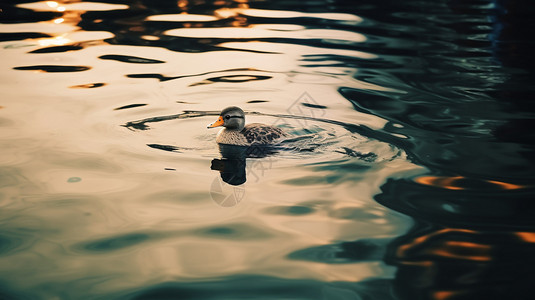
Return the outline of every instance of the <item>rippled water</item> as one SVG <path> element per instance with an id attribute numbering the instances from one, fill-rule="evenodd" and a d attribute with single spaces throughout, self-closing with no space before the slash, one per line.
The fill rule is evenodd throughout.
<path id="1" fill-rule="evenodd" d="M 534 180 L 533 88 L 533 41 L 528 37 L 533 24 L 534 7 L 521 1 L 177 1 L 35 2 L 3 1 L 0 5 L 0 144 L 0 299 L 528 299 L 535 273 Z M 215 143 L 216 129 L 206 129 L 224 107 L 233 105 L 244 108 L 247 121 L 271 124 L 288 132 L 286 140 L 269 148 L 220 147 Z"/>

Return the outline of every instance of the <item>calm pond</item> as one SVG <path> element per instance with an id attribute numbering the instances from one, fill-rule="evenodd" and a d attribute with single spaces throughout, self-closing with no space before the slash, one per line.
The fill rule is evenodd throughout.
<path id="1" fill-rule="evenodd" d="M 2 0 L 0 12 L 0 299 L 410 299 L 529 299 L 535 278 L 535 165 L 533 41 L 528 32 L 535 28 L 534 7 L 529 1 L 398 1 L 378 0 L 258 1 L 236 0 L 26 1 Z M 242 107 L 247 122 L 264 123 L 282 129 L 288 136 L 270 147 L 219 146 L 216 142 L 217 129 L 207 128 L 228 105 Z"/>

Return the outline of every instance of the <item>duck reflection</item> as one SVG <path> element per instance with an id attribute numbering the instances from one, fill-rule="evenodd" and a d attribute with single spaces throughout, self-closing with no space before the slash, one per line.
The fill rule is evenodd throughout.
<path id="1" fill-rule="evenodd" d="M 211 165 L 210 169 L 219 171 L 222 180 L 226 183 L 232 185 L 240 185 L 245 183 L 247 179 L 247 169 L 246 158 L 262 158 L 267 156 L 276 152 L 273 146 L 262 145 L 240 146 L 224 144 L 218 144 L 221 158 L 215 158 L 211 161 Z M 257 174 L 253 174 L 257 178 Z"/>
<path id="2" fill-rule="evenodd" d="M 240 185 L 246 182 L 246 165 L 247 147 L 230 145 L 219 144 L 219 148 L 222 158 L 220 159 L 214 158 L 211 163 L 211 170 L 216 170 L 220 172 L 220 175 L 223 181 L 231 185 Z"/>

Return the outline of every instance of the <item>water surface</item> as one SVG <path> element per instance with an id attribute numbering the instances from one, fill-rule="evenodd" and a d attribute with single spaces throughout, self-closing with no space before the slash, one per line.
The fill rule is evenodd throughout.
<path id="1" fill-rule="evenodd" d="M 523 9 L 521 2 L 483 1 L 454 2 L 336 1 L 186 1 L 26 2 L 8 1 L 0 5 L 1 69 L 0 138 L 2 147 L 0 159 L 0 298 L 17 299 L 474 299 L 478 297 L 523 299 L 535 275 L 533 207 L 533 112 L 528 104 L 533 95 L 532 41 L 527 40 L 533 9 Z M 215 143 L 216 129 L 206 129 L 222 108 L 233 104 L 245 109 L 247 121 L 276 125 L 290 134 L 286 140 L 267 150 L 221 148 Z"/>

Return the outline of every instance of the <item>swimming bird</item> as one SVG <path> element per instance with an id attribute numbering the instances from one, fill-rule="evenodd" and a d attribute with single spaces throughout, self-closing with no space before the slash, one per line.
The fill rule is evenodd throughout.
<path id="1" fill-rule="evenodd" d="M 273 143 L 278 139 L 287 135 L 284 131 L 276 127 L 259 123 L 252 123 L 245 126 L 245 116 L 244 111 L 240 108 L 233 105 L 222 110 L 217 121 L 207 126 L 208 128 L 212 128 L 222 126 L 224 127 L 218 134 L 215 141 L 220 144 L 224 144 L 241 146 L 260 145 L 268 145 Z"/>

